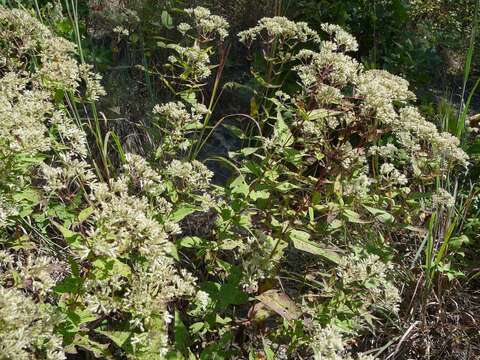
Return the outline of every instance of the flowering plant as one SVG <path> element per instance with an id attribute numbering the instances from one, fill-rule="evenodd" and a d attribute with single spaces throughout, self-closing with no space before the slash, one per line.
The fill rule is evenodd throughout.
<path id="1" fill-rule="evenodd" d="M 76 60 L 77 46 L 59 37 L 27 12 L 0 7 L 0 188 L 0 357 L 7 359 L 65 359 L 71 354 L 82 353 L 95 358 L 162 359 L 256 358 L 259 353 L 268 358 L 373 359 L 373 355 L 355 353 L 355 339 L 399 315 L 401 300 L 395 257 L 402 249 L 395 246 L 396 238 L 417 239 L 435 219 L 430 213 L 449 214 L 455 206 L 455 198 L 443 186 L 450 172 L 466 168 L 469 160 L 456 138 L 440 131 L 420 114 L 406 80 L 382 70 L 366 70 L 351 54 L 359 49 L 356 39 L 337 25 L 323 24 L 319 33 L 302 22 L 294 22 L 283 17 L 262 18 L 257 26 L 239 33 L 240 42 L 263 55 L 252 70 L 255 82 L 250 114 L 235 115 L 249 120 L 249 125 L 228 126 L 245 144 L 222 161 L 232 168 L 233 177 L 224 185 L 212 184 L 213 173 L 197 156 L 210 135 L 223 125 L 223 119 L 211 126 L 227 49 L 228 23 L 202 6 L 184 11 L 188 19 L 174 27 L 183 37 L 183 42 L 158 45 L 170 53 L 163 73 L 158 74 L 171 92 L 171 101 L 154 106 L 150 117 L 157 130 L 151 138 L 155 151 L 144 156 L 125 150 L 117 137 L 117 154 L 112 155 L 108 140 L 114 133 L 103 134 L 100 125 L 88 133 L 85 119 L 78 116 L 78 105 L 94 104 L 105 92 L 92 67 Z M 446 264 L 430 259 L 426 280 L 431 281 L 433 268 L 450 270 Z M 206 83 L 216 68 L 216 76 L 209 102 Z M 219 65 L 212 65 L 215 46 L 222 52 Z M 116 27 L 114 31 L 128 37 L 128 30 Z M 92 147 L 92 136 L 98 148 Z"/>

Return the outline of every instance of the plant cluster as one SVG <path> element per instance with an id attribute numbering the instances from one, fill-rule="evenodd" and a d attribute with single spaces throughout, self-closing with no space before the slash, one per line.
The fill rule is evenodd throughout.
<path id="1" fill-rule="evenodd" d="M 362 340 L 378 329 L 400 322 L 408 294 L 402 286 L 403 256 L 416 262 L 424 253 L 422 307 L 410 311 L 426 313 L 427 301 L 437 282 L 462 276 L 450 266 L 465 238 L 455 236 L 461 220 L 455 213 L 458 192 L 450 187 L 451 173 L 466 171 L 470 162 L 457 137 L 439 130 L 414 107 L 415 96 L 406 80 L 383 70 L 367 69 L 352 55 L 360 48 L 355 38 L 338 25 L 322 24 L 318 32 L 306 24 L 279 16 L 261 19 L 257 25 L 238 34 L 238 40 L 257 56 L 251 69 L 254 79 L 250 113 L 227 115 L 214 123 L 213 112 L 221 94 L 220 81 L 225 62 L 229 23 L 202 6 L 184 10 L 184 21 L 170 27 L 183 37 L 181 42 L 162 41 L 156 45 L 169 54 L 162 70 L 154 73 L 172 94 L 172 101 L 155 105 L 149 114 L 152 151 L 145 156 L 125 151 L 117 135 L 101 127 L 95 104 L 106 94 L 99 75 L 83 60 L 79 33 L 76 45 L 60 37 L 26 11 L 0 6 L 0 203 L 0 359 L 67 359 L 74 355 L 104 359 L 263 359 L 374 360 L 384 352 L 362 345 Z M 213 173 L 198 156 L 215 131 L 223 127 L 239 138 L 242 147 L 225 158 L 214 158 L 232 169 L 232 177 L 223 185 L 212 183 Z M 114 33 L 128 37 L 131 31 L 115 23 Z M 420 241 L 423 245 L 414 258 L 408 248 Z M 123 7 L 122 2 L 110 2 L 111 9 Z M 238 119 L 235 126 L 226 122 L 229 117 Z M 208 80 L 216 73 L 211 92 Z"/>

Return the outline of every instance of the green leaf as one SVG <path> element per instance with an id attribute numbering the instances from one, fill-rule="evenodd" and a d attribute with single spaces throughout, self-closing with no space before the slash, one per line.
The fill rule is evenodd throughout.
<path id="1" fill-rule="evenodd" d="M 168 12 L 164 10 L 161 15 L 161 19 L 163 26 L 164 26 L 168 29 L 172 29 L 173 27 L 173 22 L 172 18 Z"/>
<path id="2" fill-rule="evenodd" d="M 302 151 L 292 148 L 288 148 L 284 150 L 285 160 L 298 167 L 302 165 L 302 162 L 304 154 Z"/>
<path id="3" fill-rule="evenodd" d="M 275 123 L 274 130 L 274 135 L 280 146 L 285 147 L 290 146 L 293 142 L 293 137 L 291 132 L 288 126 L 285 122 L 281 113 L 282 112 L 278 112 L 277 115 L 277 119 Z"/>
<path id="4" fill-rule="evenodd" d="M 97 319 L 97 316 L 90 312 L 89 310 L 77 307 L 73 310 L 69 309 L 67 312 L 67 316 L 69 320 L 70 321 L 77 326 L 93 321 Z"/>
<path id="5" fill-rule="evenodd" d="M 91 340 L 86 336 L 82 336 L 78 334 L 77 334 L 73 343 L 73 345 L 80 347 L 89 351 L 97 358 L 106 358 L 108 351 L 109 344 L 101 344 L 92 340 Z"/>
<path id="6" fill-rule="evenodd" d="M 189 334 L 188 330 L 182 320 L 181 319 L 179 310 L 175 310 L 174 325 L 174 331 L 175 345 L 176 349 L 184 353 L 186 352 L 189 346 Z"/>
<path id="7" fill-rule="evenodd" d="M 275 360 L 275 353 L 271 348 L 266 342 L 263 338 L 263 345 L 266 358 L 266 360 Z"/>
<path id="8" fill-rule="evenodd" d="M 255 153 L 256 151 L 260 149 L 261 148 L 255 147 L 247 147 L 240 150 L 241 154 L 245 156 L 248 156 Z"/>
<path id="9" fill-rule="evenodd" d="M 259 199 L 268 199 L 270 196 L 270 192 L 264 190 L 262 191 L 251 191 L 249 197 L 254 201 L 258 200 Z"/>
<path id="10" fill-rule="evenodd" d="M 69 293 L 76 294 L 82 283 L 82 279 L 81 278 L 70 275 L 58 283 L 53 289 L 53 291 L 59 294 L 65 293 Z"/>
<path id="11" fill-rule="evenodd" d="M 252 75 L 253 74 L 256 81 L 258 81 L 259 84 L 266 88 L 272 89 L 276 89 L 281 88 L 281 85 L 274 85 L 269 83 L 258 73 L 254 71 L 252 71 Z"/>
<path id="12" fill-rule="evenodd" d="M 234 194 L 241 194 L 245 196 L 247 196 L 249 191 L 249 187 L 245 180 L 245 179 L 243 175 L 239 175 L 230 185 L 231 192 Z"/>
<path id="13" fill-rule="evenodd" d="M 247 138 L 243 130 L 233 125 L 223 124 L 223 128 L 224 127 L 229 130 L 237 137 L 242 140 Z"/>
<path id="14" fill-rule="evenodd" d="M 275 188 L 276 189 L 279 191 L 284 193 L 294 189 L 298 189 L 299 188 L 298 186 L 287 181 L 286 181 L 278 184 Z"/>
<path id="15" fill-rule="evenodd" d="M 180 261 L 180 259 L 176 245 L 174 243 L 168 242 L 166 245 L 166 252 L 172 256 L 175 260 Z"/>
<path id="16" fill-rule="evenodd" d="M 123 348 L 126 344 L 132 334 L 131 332 L 123 331 L 110 331 L 94 330 L 97 332 L 106 336 L 114 342 L 118 347 Z"/>
<path id="17" fill-rule="evenodd" d="M 94 268 L 92 272 L 96 277 L 98 279 L 105 279 L 113 275 L 118 275 L 128 277 L 131 275 L 131 270 L 130 266 L 115 258 L 100 257 L 95 260 L 92 264 Z"/>
<path id="18" fill-rule="evenodd" d="M 36 204 L 39 202 L 40 198 L 38 192 L 32 189 L 26 189 L 21 192 L 13 194 L 13 199 L 17 202 L 21 202 L 19 201 L 25 200 L 32 204 Z"/>
<path id="19" fill-rule="evenodd" d="M 220 301 L 219 302 L 220 309 L 226 309 L 230 305 L 238 305 L 246 303 L 248 300 L 248 296 L 239 288 L 240 286 L 239 284 L 231 283 L 224 283 L 221 287 L 216 300 Z"/>
<path id="20" fill-rule="evenodd" d="M 219 247 L 219 248 L 223 250 L 232 250 L 243 245 L 243 241 L 239 239 L 234 240 L 232 239 L 224 239 Z"/>
<path id="21" fill-rule="evenodd" d="M 374 208 L 364 205 L 362 206 L 367 210 L 379 220 L 380 222 L 389 224 L 394 223 L 395 219 L 392 215 L 387 212 L 383 210 Z"/>
<path id="22" fill-rule="evenodd" d="M 179 240 L 177 243 L 178 246 L 186 248 L 196 248 L 201 247 L 205 240 L 201 238 L 193 236 L 192 237 L 188 236 L 190 237 L 185 237 Z"/>
<path id="23" fill-rule="evenodd" d="M 301 251 L 304 251 L 314 255 L 317 255 L 330 261 L 336 264 L 340 264 L 340 257 L 334 251 L 320 247 L 319 245 L 309 240 L 311 236 L 307 233 L 302 231 L 296 230 L 292 230 L 289 232 L 289 236 L 295 248 Z"/>
<path id="24" fill-rule="evenodd" d="M 68 229 L 62 225 L 52 220 L 52 224 L 60 231 L 63 236 L 67 241 L 75 238 L 78 234 Z"/>
<path id="25" fill-rule="evenodd" d="M 459 250 L 463 246 L 470 243 L 470 239 L 465 235 L 459 235 L 461 236 L 451 238 L 450 242 L 449 240 L 449 245 L 452 250 Z"/>
<path id="26" fill-rule="evenodd" d="M 191 330 L 193 334 L 195 334 L 201 331 L 204 327 L 204 322 L 197 322 L 191 325 L 190 326 L 190 330 Z"/>
<path id="27" fill-rule="evenodd" d="M 272 289 L 273 290 L 268 290 L 257 296 L 256 299 L 258 300 L 276 313 L 284 318 L 289 321 L 294 320 L 300 318 L 301 314 L 300 310 L 297 306 L 294 301 L 289 298 L 288 295 L 281 291 Z"/>
<path id="28" fill-rule="evenodd" d="M 350 223 L 355 223 L 364 224 L 368 223 L 368 221 L 362 220 L 359 214 L 353 211 L 348 209 L 344 209 L 343 212 L 343 214 L 347 219 Z"/>
<path id="29" fill-rule="evenodd" d="M 222 335 L 220 339 L 210 345 L 203 350 L 200 356 L 200 360 L 225 360 L 234 358 L 234 354 L 232 350 L 226 350 L 232 348 L 228 346 L 232 342 L 233 334 L 227 332 Z"/>
<path id="30" fill-rule="evenodd" d="M 184 204 L 175 210 L 170 216 L 170 220 L 176 222 L 183 220 L 185 217 L 199 210 L 199 208 L 195 206 Z"/>
<path id="31" fill-rule="evenodd" d="M 342 112 L 325 109 L 314 109 L 308 113 L 308 120 L 313 121 L 314 121 L 326 118 L 340 114 Z"/>
<path id="32" fill-rule="evenodd" d="M 78 218 L 79 222 L 82 222 L 86 220 L 94 211 L 93 207 L 88 207 L 84 209 L 79 213 Z"/>

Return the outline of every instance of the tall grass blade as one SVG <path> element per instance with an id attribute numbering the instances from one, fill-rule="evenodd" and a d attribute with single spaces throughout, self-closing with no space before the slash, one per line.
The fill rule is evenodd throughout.
<path id="1" fill-rule="evenodd" d="M 478 20 L 480 8 L 480 0 L 477 0 L 474 17 L 473 21 L 469 47 L 467 53 L 466 61 L 464 71 L 464 75 L 462 91 L 462 102 L 460 110 L 460 115 L 457 124 L 457 131 L 456 136 L 460 139 L 462 138 L 465 126 L 466 116 L 468 112 L 472 97 L 477 87 L 479 82 L 477 81 L 469 96 L 467 102 L 465 102 L 465 98 L 467 91 L 467 86 L 471 71 L 472 65 L 472 61 L 475 47 L 475 43 L 478 29 Z"/>

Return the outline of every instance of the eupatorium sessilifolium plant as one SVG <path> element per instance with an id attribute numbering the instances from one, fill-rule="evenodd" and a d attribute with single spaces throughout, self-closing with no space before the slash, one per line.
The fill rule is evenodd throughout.
<path id="1" fill-rule="evenodd" d="M 213 103 L 203 104 L 205 82 L 212 74 L 213 42 L 224 43 L 229 24 L 203 7 L 185 11 L 192 23 L 180 23 L 177 28 L 186 40 L 184 44 L 163 45 L 172 52 L 164 79 L 182 95 L 173 102 L 156 105 L 152 114 L 159 127 L 158 150 L 147 159 L 128 152 L 108 177 L 100 176 L 82 124 L 74 120 L 75 103 L 94 101 L 105 94 L 98 75 L 75 59 L 76 46 L 57 36 L 26 12 L 0 7 L 0 286 L 0 357 L 7 359 L 64 359 L 69 354 L 84 350 L 98 358 L 159 359 L 206 358 L 244 358 L 261 351 L 282 358 L 352 359 L 350 341 L 388 317 L 396 317 L 401 299 L 392 276 L 395 237 L 413 235 L 423 225 L 425 214 L 433 207 L 452 207 L 452 196 L 445 190 L 418 198 L 453 169 L 467 166 L 467 156 L 458 146 L 458 141 L 426 121 L 412 104 L 414 96 L 403 79 L 380 70 L 366 70 L 349 54 L 359 48 L 355 39 L 339 27 L 325 23 L 320 34 L 307 26 L 281 17 L 262 19 L 256 27 L 238 34 L 243 43 L 264 55 L 263 68 L 254 70 L 261 90 L 256 92 L 258 108 L 244 118 L 253 119 L 256 126 L 250 128 L 248 144 L 228 160 L 237 173 L 225 187 L 215 187 L 210 183 L 213 173 L 201 162 L 191 159 L 204 141 Z M 359 360 L 374 357 L 358 355 Z"/>

